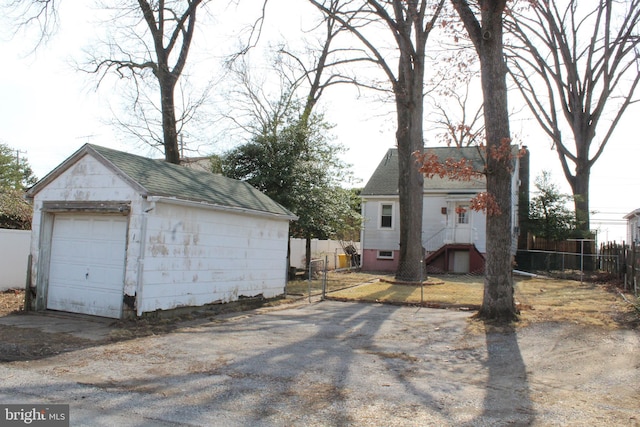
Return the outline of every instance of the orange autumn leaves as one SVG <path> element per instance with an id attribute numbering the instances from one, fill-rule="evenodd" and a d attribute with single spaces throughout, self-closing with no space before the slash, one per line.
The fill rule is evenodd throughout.
<path id="1" fill-rule="evenodd" d="M 435 154 L 428 151 L 424 153 L 415 152 L 414 155 L 419 166 L 419 171 L 424 174 L 425 178 L 430 179 L 437 177 L 458 181 L 469 181 L 483 177 L 487 172 L 486 159 L 487 149 L 483 144 L 478 147 L 481 159 L 484 160 L 484 166 L 481 171 L 474 167 L 473 161 L 465 158 L 457 159 L 451 158 L 441 159 Z M 489 154 L 493 160 L 502 165 L 507 169 L 509 173 L 513 172 L 513 161 L 514 157 L 521 157 L 527 150 L 521 146 L 518 151 L 514 150 L 511 144 L 511 139 L 505 137 L 501 142 L 499 146 L 489 148 Z M 477 211 L 482 211 L 489 215 L 500 215 L 502 211 L 494 196 L 486 191 L 478 194 L 470 200 L 470 209 Z"/>

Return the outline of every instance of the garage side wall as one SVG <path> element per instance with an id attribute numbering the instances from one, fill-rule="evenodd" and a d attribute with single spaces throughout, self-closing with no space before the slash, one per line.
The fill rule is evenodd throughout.
<path id="1" fill-rule="evenodd" d="M 143 265 L 142 291 L 138 298 L 138 315 L 160 309 L 164 310 L 185 306 L 198 306 L 210 303 L 235 301 L 241 297 L 252 297 L 260 295 L 267 298 L 283 294 L 286 282 L 286 266 L 288 227 L 288 220 L 177 204 L 157 202 L 154 208 L 148 212 Z"/>

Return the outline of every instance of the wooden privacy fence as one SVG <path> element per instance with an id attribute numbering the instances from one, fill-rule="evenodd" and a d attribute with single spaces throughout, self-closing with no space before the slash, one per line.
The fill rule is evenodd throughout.
<path id="1" fill-rule="evenodd" d="M 527 248 L 518 250 L 516 257 L 517 269 L 528 271 L 545 271 L 553 273 L 564 272 L 568 270 L 590 272 L 597 271 L 606 272 L 624 283 L 624 290 L 631 290 L 637 295 L 640 288 L 640 245 L 629 245 L 625 243 L 609 242 L 601 244 L 597 252 L 592 239 L 570 239 L 566 241 L 552 241 L 529 235 L 527 241 Z"/>
<path id="2" fill-rule="evenodd" d="M 577 254 L 581 253 L 592 254 L 595 252 L 595 235 L 591 234 L 588 238 L 582 239 L 552 240 L 548 240 L 543 237 L 535 236 L 528 232 L 527 237 L 527 245 L 526 249 L 530 251 L 544 251 L 561 252 Z"/>
<path id="3" fill-rule="evenodd" d="M 598 258 L 599 262 L 599 269 L 607 272 L 623 280 L 625 289 L 633 289 L 636 295 L 640 282 L 640 245 L 628 245 L 624 243 L 609 242 L 601 245 Z"/>
<path id="4" fill-rule="evenodd" d="M 589 236 L 589 238 L 579 239 L 569 239 L 561 241 L 550 240 L 527 233 L 526 247 L 518 249 L 516 256 L 517 269 L 528 271 L 545 271 L 550 273 L 554 273 L 570 271 L 587 271 L 591 272 L 597 270 L 597 252 L 595 246 L 595 236 Z"/>

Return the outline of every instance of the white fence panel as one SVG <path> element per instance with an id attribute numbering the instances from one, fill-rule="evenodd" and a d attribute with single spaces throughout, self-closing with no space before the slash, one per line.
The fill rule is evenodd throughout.
<path id="1" fill-rule="evenodd" d="M 311 239 L 311 255 L 312 259 L 320 259 L 324 260 L 326 255 L 328 262 L 328 269 L 332 270 L 340 266 L 340 255 L 344 255 L 344 251 L 340 241 L 334 240 L 325 240 Z M 290 265 L 300 269 L 305 268 L 305 239 L 299 239 L 295 238 L 290 240 L 291 255 L 290 256 Z M 354 242 L 353 244 L 360 254 L 360 242 Z"/>
<path id="2" fill-rule="evenodd" d="M 26 281 L 30 246 L 31 230 L 23 230 L 0 229 L 0 291 L 15 288 L 24 289 Z"/>

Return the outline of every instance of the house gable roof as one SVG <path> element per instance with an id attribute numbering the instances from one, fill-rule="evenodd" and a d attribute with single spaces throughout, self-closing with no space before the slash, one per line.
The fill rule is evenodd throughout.
<path id="1" fill-rule="evenodd" d="M 92 155 L 128 182 L 145 197 L 153 196 L 173 198 L 180 200 L 199 202 L 235 209 L 261 212 L 296 219 L 295 215 L 287 209 L 247 183 L 211 173 L 140 156 L 92 144 L 86 144 L 28 191 L 28 196 L 32 197 L 52 180 L 85 155 Z"/>
<path id="2" fill-rule="evenodd" d="M 634 219 L 632 218 L 639 217 L 640 215 L 640 207 L 639 209 L 635 209 L 635 210 L 625 215 L 623 218 L 629 220 Z"/>
<path id="3" fill-rule="evenodd" d="M 398 153 L 396 147 L 388 150 L 386 154 L 378 166 L 365 186 L 361 194 L 363 196 L 382 196 L 389 195 L 396 196 L 399 194 L 398 189 L 399 168 L 398 163 Z M 435 176 L 430 179 L 425 178 L 424 183 L 424 191 L 453 192 L 469 191 L 474 192 L 486 189 L 486 182 L 484 178 L 475 178 L 469 181 L 458 181 Z M 425 148 L 425 154 L 432 153 L 437 155 L 439 159 L 444 160 L 451 158 L 458 160 L 465 158 L 471 161 L 477 170 L 482 170 L 483 166 L 483 159 L 477 147 L 466 147 L 462 148 L 450 147 L 433 147 L 431 148 Z"/>

